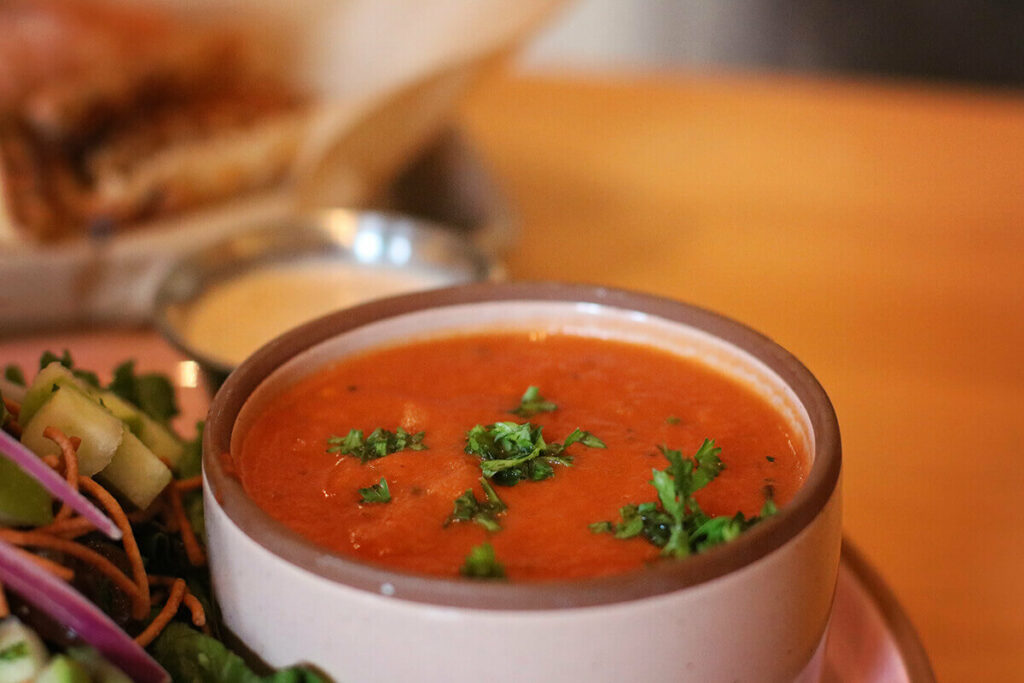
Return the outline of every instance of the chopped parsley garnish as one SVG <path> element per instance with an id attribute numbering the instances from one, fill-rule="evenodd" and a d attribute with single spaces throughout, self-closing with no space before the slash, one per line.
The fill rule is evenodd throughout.
<path id="1" fill-rule="evenodd" d="M 665 419 L 666 424 L 676 425 L 681 423 L 681 419 L 676 416 L 670 416 Z"/>
<path id="2" fill-rule="evenodd" d="M 571 465 L 573 458 L 563 453 L 571 445 L 578 442 L 591 448 L 604 448 L 605 444 L 592 434 L 577 428 L 561 443 L 546 443 L 542 436 L 542 427 L 528 423 L 498 422 L 487 426 L 477 425 L 467 432 L 465 451 L 481 458 L 481 468 L 485 477 L 493 479 L 499 485 L 512 486 L 521 480 L 538 481 L 554 476 L 554 465 Z"/>
<path id="3" fill-rule="evenodd" d="M 497 560 L 493 548 L 490 543 L 483 543 L 472 548 L 459 572 L 464 576 L 471 578 L 486 579 L 500 579 L 505 577 L 505 569 Z"/>
<path id="4" fill-rule="evenodd" d="M 427 445 L 423 443 L 424 432 L 411 434 L 399 426 L 394 433 L 380 428 L 375 428 L 365 440 L 363 430 L 350 430 L 346 436 L 342 437 L 332 435 L 327 440 L 328 445 L 327 452 L 358 457 L 362 463 L 404 450 L 418 451 L 427 449 Z"/>
<path id="5" fill-rule="evenodd" d="M 519 406 L 512 410 L 511 413 L 520 417 L 528 418 L 544 412 L 552 412 L 557 409 L 557 405 L 543 397 L 540 393 L 538 387 L 530 385 L 521 398 Z"/>
<path id="6" fill-rule="evenodd" d="M 475 522 L 491 532 L 498 531 L 501 527 L 496 518 L 508 508 L 498 496 L 486 478 L 482 477 L 479 480 L 484 490 L 485 500 L 479 502 L 471 488 L 455 499 L 453 513 L 445 520 L 444 527 L 454 522 L 469 521 Z"/>
<path id="7" fill-rule="evenodd" d="M 366 503 L 386 503 L 391 501 L 391 494 L 386 480 L 383 476 L 378 483 L 365 488 L 358 489 L 361 496 L 361 502 Z"/>
<path id="8" fill-rule="evenodd" d="M 616 538 L 631 538 L 639 535 L 662 550 L 662 556 L 683 557 L 731 540 L 758 522 L 776 512 L 774 502 L 768 497 L 758 516 L 748 519 L 740 512 L 733 516 L 709 516 L 702 511 L 693 495 L 720 474 L 724 466 L 719 456 L 721 449 L 715 446 L 714 441 L 706 439 L 692 458 L 683 458 L 680 451 L 659 447 L 670 465 L 663 470 L 654 470 L 652 483 L 658 494 L 658 501 L 626 505 L 620 509 L 621 522 L 615 524 L 606 521 L 590 524 L 590 530 L 596 533 L 613 533 Z"/>

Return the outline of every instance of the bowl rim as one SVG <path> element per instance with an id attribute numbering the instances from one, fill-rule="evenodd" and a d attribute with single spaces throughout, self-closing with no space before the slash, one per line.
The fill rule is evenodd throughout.
<path id="1" fill-rule="evenodd" d="M 203 471 L 211 498 L 235 528 L 271 554 L 322 579 L 378 595 L 435 605 L 495 610 L 542 610 L 607 605 L 671 593 L 715 579 L 752 564 L 789 542 L 809 526 L 837 492 L 841 467 L 841 447 L 838 421 L 827 394 L 809 370 L 790 353 L 764 335 L 732 319 L 693 305 L 653 295 L 600 286 L 546 282 L 471 283 L 381 299 L 325 316 L 287 332 L 258 350 L 230 374 L 210 405 L 203 442 Z M 295 355 L 321 342 L 374 322 L 432 308 L 516 301 L 587 303 L 642 313 L 702 330 L 752 355 L 771 369 L 794 393 L 807 412 L 815 440 L 815 459 L 803 485 L 779 513 L 743 533 L 738 539 L 677 562 L 658 562 L 637 572 L 585 579 L 514 583 L 416 575 L 356 561 L 320 547 L 278 522 L 249 499 L 233 472 L 230 447 L 234 423 L 248 397 L 267 376 Z"/>

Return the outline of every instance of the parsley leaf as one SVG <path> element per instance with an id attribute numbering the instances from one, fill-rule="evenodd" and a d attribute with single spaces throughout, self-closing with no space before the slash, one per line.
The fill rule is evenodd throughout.
<path id="1" fill-rule="evenodd" d="M 510 412 L 515 415 L 526 418 L 534 416 L 540 413 L 548 412 L 552 412 L 557 409 L 557 405 L 541 396 L 538 387 L 530 385 L 521 398 L 519 406 Z"/>
<path id="2" fill-rule="evenodd" d="M 658 501 L 626 505 L 620 509 L 620 523 L 597 522 L 588 526 L 593 533 L 611 533 L 622 539 L 640 536 L 662 550 L 662 556 L 684 557 L 731 540 L 750 527 L 776 512 L 777 508 L 771 498 L 767 498 L 760 515 L 748 519 L 740 512 L 733 516 L 709 516 L 702 511 L 693 494 L 714 480 L 724 467 L 719 457 L 721 449 L 715 446 L 714 441 L 706 439 L 692 458 L 683 458 L 680 451 L 658 447 L 670 464 L 663 470 L 653 470 L 651 482 L 658 494 Z"/>
<path id="3" fill-rule="evenodd" d="M 446 520 L 443 526 L 448 527 L 452 522 L 471 521 L 477 523 L 492 532 L 500 530 L 500 525 L 497 520 L 497 516 L 507 510 L 507 506 L 498 496 L 486 478 L 481 477 L 479 481 L 485 492 L 485 501 L 478 501 L 471 488 L 455 499 L 453 512 Z"/>
<path id="4" fill-rule="evenodd" d="M 563 454 L 567 447 L 578 442 L 591 448 L 604 448 L 606 444 L 590 433 L 577 428 L 561 443 L 547 443 L 542 436 L 542 427 L 528 423 L 498 422 L 487 426 L 477 425 L 467 432 L 465 451 L 481 458 L 481 468 L 485 477 L 491 478 L 499 485 L 512 486 L 521 480 L 538 481 L 554 476 L 554 465 L 571 465 L 574 458 Z"/>
<path id="5" fill-rule="evenodd" d="M 411 434 L 399 426 L 394 433 L 378 427 L 371 432 L 369 436 L 364 439 L 364 434 L 362 430 L 350 430 L 346 436 L 342 437 L 332 435 L 327 439 L 328 447 L 326 452 L 357 456 L 362 463 L 404 450 L 419 451 L 428 449 L 427 445 L 423 443 L 424 432 Z"/>
<path id="6" fill-rule="evenodd" d="M 146 414 L 159 422 L 165 423 L 179 413 L 173 386 L 167 376 L 157 373 L 135 374 L 134 361 L 126 361 L 114 369 L 113 378 L 108 388 L 123 399 L 137 406 Z"/>
<path id="7" fill-rule="evenodd" d="M 361 495 L 361 502 L 366 503 L 386 503 L 391 501 L 391 494 L 386 480 L 383 476 L 378 483 L 365 488 L 357 489 Z"/>
<path id="8" fill-rule="evenodd" d="M 505 569 L 497 560 L 493 548 L 490 543 L 483 543 L 472 548 L 467 556 L 463 565 L 460 570 L 462 575 L 470 578 L 485 579 L 500 579 L 505 577 Z"/>

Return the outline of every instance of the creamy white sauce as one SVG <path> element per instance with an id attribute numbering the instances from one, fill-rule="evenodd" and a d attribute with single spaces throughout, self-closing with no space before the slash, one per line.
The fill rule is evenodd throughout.
<path id="1" fill-rule="evenodd" d="M 374 299 L 396 294 L 439 287 L 464 279 L 453 273 L 423 268 L 372 266 L 346 262 L 305 260 L 264 266 L 216 284 L 198 298 L 189 309 L 182 332 L 185 339 L 192 347 L 210 357 L 232 364 L 238 364 L 259 347 L 290 328 L 336 310 Z"/>

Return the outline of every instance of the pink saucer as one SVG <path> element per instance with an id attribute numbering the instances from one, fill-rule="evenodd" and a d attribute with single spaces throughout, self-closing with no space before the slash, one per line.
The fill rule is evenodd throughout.
<path id="1" fill-rule="evenodd" d="M 844 540 L 834 607 L 825 655 L 824 683 L 933 683 L 936 679 L 929 660 L 913 626 L 886 583 L 849 541 Z M 175 424 L 182 434 L 191 434 L 196 421 L 204 418 L 209 401 L 198 367 L 170 346 L 155 332 L 141 328 L 48 334 L 0 340 L 0 365 L 19 364 L 29 377 L 35 373 L 41 353 L 47 349 L 59 354 L 68 349 L 77 365 L 97 372 L 106 381 L 115 366 L 127 359 L 135 359 L 137 372 L 155 371 L 167 373 L 178 387 L 181 413 Z"/>

